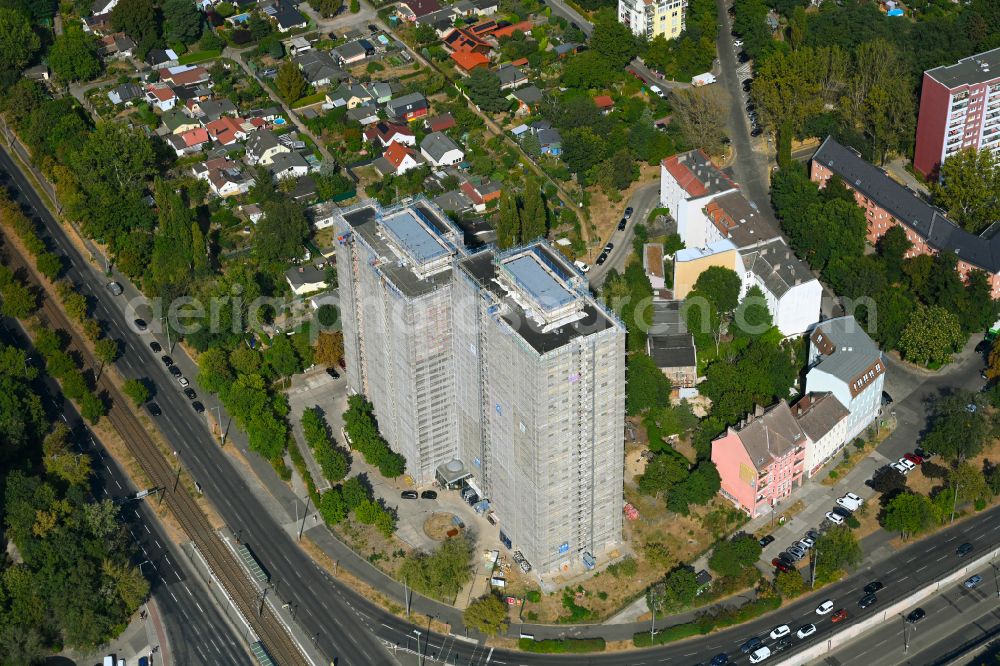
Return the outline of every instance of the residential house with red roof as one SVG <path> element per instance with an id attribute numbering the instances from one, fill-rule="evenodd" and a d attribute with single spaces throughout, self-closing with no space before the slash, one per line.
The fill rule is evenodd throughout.
<path id="1" fill-rule="evenodd" d="M 160 78 L 161 82 L 169 83 L 176 86 L 193 85 L 210 81 L 210 76 L 207 70 L 199 66 L 183 66 L 181 66 L 159 69 Z"/>
<path id="2" fill-rule="evenodd" d="M 442 43 L 446 50 L 450 52 L 463 52 L 467 53 L 476 52 L 486 55 L 492 50 L 492 45 L 478 36 L 474 34 L 471 30 L 462 28 L 455 28 L 442 39 Z"/>
<path id="3" fill-rule="evenodd" d="M 614 108 L 614 101 L 609 95 L 597 95 L 593 100 L 596 107 L 600 110 L 603 115 L 608 115 Z"/>
<path id="4" fill-rule="evenodd" d="M 397 15 L 404 20 L 410 21 L 414 21 L 441 8 L 438 0 L 405 0 L 397 5 Z"/>
<path id="5" fill-rule="evenodd" d="M 478 52 L 469 52 L 455 51 L 450 54 L 450 56 L 459 68 L 466 74 L 479 67 L 488 67 L 490 63 L 490 59 L 485 55 Z"/>
<path id="6" fill-rule="evenodd" d="M 407 125 L 389 122 L 380 122 L 368 127 L 364 132 L 365 139 L 370 143 L 377 143 L 383 147 L 387 147 L 394 142 L 398 142 L 411 147 L 416 145 L 416 138 L 414 134 Z"/>
<path id="7" fill-rule="evenodd" d="M 216 120 L 208 123 L 206 127 L 210 135 L 215 141 L 224 146 L 231 145 L 239 141 L 244 141 L 247 137 L 247 131 L 244 126 L 245 122 L 242 118 L 233 118 L 229 116 L 224 116 Z"/>
<path id="8" fill-rule="evenodd" d="M 168 86 L 164 84 L 148 84 L 146 89 L 145 98 L 148 103 L 163 112 L 173 109 L 177 102 L 177 97 L 173 90 Z"/>
<path id="9" fill-rule="evenodd" d="M 425 119 L 425 127 L 431 132 L 442 132 L 453 127 L 455 127 L 456 123 L 452 115 L 448 112 L 431 117 Z"/>
<path id="10" fill-rule="evenodd" d="M 198 127 L 176 134 L 171 134 L 165 137 L 165 141 L 173 148 L 178 157 L 199 152 L 210 142 L 210 138 L 207 129 L 202 127 Z"/>
<path id="11" fill-rule="evenodd" d="M 425 161 L 421 155 L 410 148 L 398 142 L 392 142 L 380 158 L 374 161 L 373 165 L 378 172 L 384 177 L 388 175 L 400 175 L 423 165 Z"/>
<path id="12" fill-rule="evenodd" d="M 498 40 L 505 37 L 511 37 L 515 32 L 530 33 L 530 32 L 534 25 L 532 21 L 528 20 L 517 23 L 501 27 L 491 33 Z"/>

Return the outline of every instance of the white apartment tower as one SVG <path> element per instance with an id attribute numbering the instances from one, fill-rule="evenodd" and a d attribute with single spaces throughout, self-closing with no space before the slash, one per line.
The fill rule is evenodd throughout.
<path id="1" fill-rule="evenodd" d="M 489 248 L 473 253 L 461 243 L 459 232 L 434 205 L 421 201 L 385 210 L 369 202 L 343 211 L 338 222 L 337 256 L 349 385 L 372 400 L 380 428 L 390 445 L 407 458 L 407 471 L 423 486 L 446 471 L 461 470 L 462 481 L 488 500 L 506 545 L 521 552 L 539 573 L 551 573 L 605 554 L 621 542 L 622 520 L 625 327 L 589 293 L 586 279 L 568 260 L 543 241 L 502 252 Z"/>
<path id="2" fill-rule="evenodd" d="M 619 22 L 627 26 L 637 36 L 650 40 L 659 35 L 663 35 L 667 40 L 677 38 L 685 27 L 685 16 L 688 4 L 687 0 L 618 0 L 618 16 Z"/>

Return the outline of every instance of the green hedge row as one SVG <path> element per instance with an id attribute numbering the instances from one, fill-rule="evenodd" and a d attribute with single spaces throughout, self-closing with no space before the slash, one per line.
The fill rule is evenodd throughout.
<path id="1" fill-rule="evenodd" d="M 538 653 L 580 653 L 604 651 L 606 647 L 606 641 L 602 638 L 574 639 L 569 638 L 536 640 L 528 638 L 520 638 L 518 644 L 519 650 Z"/>
<path id="2" fill-rule="evenodd" d="M 762 599 L 758 599 L 744 605 L 737 609 L 723 609 L 716 612 L 703 614 L 693 621 L 668 627 L 652 635 L 648 632 L 637 632 L 633 637 L 633 642 L 636 647 L 649 647 L 655 645 L 660 645 L 694 636 L 707 634 L 714 630 L 741 624 L 780 607 L 781 600 L 778 596 Z"/>

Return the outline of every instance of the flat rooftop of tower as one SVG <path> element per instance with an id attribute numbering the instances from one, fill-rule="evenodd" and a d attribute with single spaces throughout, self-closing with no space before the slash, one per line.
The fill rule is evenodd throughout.
<path id="1" fill-rule="evenodd" d="M 494 316 L 503 321 L 540 355 L 560 348 L 577 338 L 595 334 L 622 325 L 589 295 L 584 277 L 571 264 L 544 244 L 530 245 L 530 251 L 515 250 L 513 257 L 506 254 L 500 255 L 492 248 L 459 260 L 459 267 L 482 288 L 493 294 L 497 303 L 492 310 Z M 548 324 L 541 322 L 524 308 L 524 295 L 535 297 L 557 310 L 575 304 L 573 316 Z M 504 284 L 499 271 L 526 283 L 522 294 L 515 294 Z"/>
<path id="2" fill-rule="evenodd" d="M 438 208 L 422 200 L 412 202 L 383 208 L 377 202 L 367 201 L 343 210 L 340 214 L 347 227 L 375 253 L 378 267 L 392 285 L 408 298 L 417 298 L 450 283 L 452 257 L 462 252 L 462 234 Z"/>

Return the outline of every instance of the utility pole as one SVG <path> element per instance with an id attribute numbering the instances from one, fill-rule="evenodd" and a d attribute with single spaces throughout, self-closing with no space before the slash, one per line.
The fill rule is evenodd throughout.
<path id="1" fill-rule="evenodd" d="M 814 589 L 815 583 L 815 579 L 818 557 L 818 550 L 814 549 L 813 552 L 813 556 L 811 560 L 812 565 L 811 570 L 811 589 Z"/>
<path id="2" fill-rule="evenodd" d="M 262 591 L 260 604 L 259 611 L 259 617 L 262 617 L 267 590 L 266 586 Z"/>
<path id="3" fill-rule="evenodd" d="M 651 645 L 654 638 L 655 630 L 655 605 L 651 610 Z"/>
<path id="4" fill-rule="evenodd" d="M 902 613 L 900 613 L 900 616 L 903 620 L 903 627 L 904 649 L 904 654 L 908 652 L 908 623 Z"/>
<path id="5" fill-rule="evenodd" d="M 225 446 L 226 434 L 226 430 L 223 425 L 221 419 L 221 410 L 219 406 L 213 407 L 216 412 L 217 418 L 217 424 L 219 428 L 221 436 L 221 446 Z"/>
<path id="6" fill-rule="evenodd" d="M 953 504 L 953 508 L 951 516 L 951 524 L 953 524 L 957 507 L 958 490 L 960 486 L 956 483 L 954 489 Z"/>
<path id="7" fill-rule="evenodd" d="M 405 575 L 403 578 L 405 608 L 407 619 L 410 614 L 410 598 L 408 589 L 407 579 Z"/>
<path id="8" fill-rule="evenodd" d="M 423 655 L 421 651 L 420 640 L 421 633 L 419 629 L 414 629 L 413 632 L 416 636 L 417 644 L 418 666 L 423 666 Z"/>
<path id="9" fill-rule="evenodd" d="M 168 349 L 167 347 L 168 354 L 172 352 L 172 345 L 170 335 L 170 328 L 169 324 L 168 317 L 165 316 L 160 318 L 160 321 L 164 323 L 164 329 L 166 333 L 168 344 Z"/>

